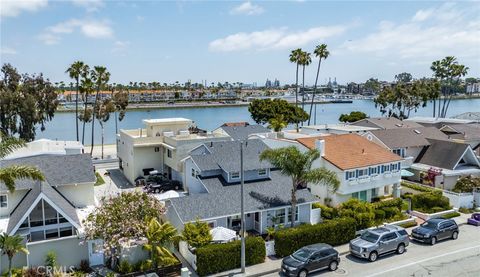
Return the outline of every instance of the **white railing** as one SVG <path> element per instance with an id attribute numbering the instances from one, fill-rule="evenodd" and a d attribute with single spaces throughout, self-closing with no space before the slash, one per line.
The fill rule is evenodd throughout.
<path id="1" fill-rule="evenodd" d="M 179 244 L 179 251 L 180 253 L 184 258 L 192 267 L 195 271 L 197 270 L 196 261 L 196 255 L 194 254 L 189 250 L 188 243 L 184 241 L 180 241 Z"/>

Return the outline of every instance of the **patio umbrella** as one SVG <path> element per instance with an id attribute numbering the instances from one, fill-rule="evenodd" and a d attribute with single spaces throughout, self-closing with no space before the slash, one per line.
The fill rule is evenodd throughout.
<path id="1" fill-rule="evenodd" d="M 232 240 L 236 238 L 236 232 L 233 230 L 223 227 L 216 227 L 212 229 L 211 228 L 210 232 L 212 236 L 212 241 L 215 242 L 227 242 Z"/>
<path id="2" fill-rule="evenodd" d="M 414 176 L 414 173 L 411 172 L 407 170 L 403 169 L 401 171 L 401 177 L 409 177 Z"/>

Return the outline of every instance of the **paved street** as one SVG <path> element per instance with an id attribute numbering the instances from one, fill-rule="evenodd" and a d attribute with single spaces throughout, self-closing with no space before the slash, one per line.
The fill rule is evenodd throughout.
<path id="1" fill-rule="evenodd" d="M 480 228 L 469 225 L 464 225 L 460 227 L 460 234 L 458 239 L 454 241 L 450 240 L 443 241 L 434 246 L 426 245 L 415 242 L 412 242 L 403 255 L 391 254 L 380 258 L 374 263 L 359 259 L 348 254 L 341 256 L 341 262 L 339 268 L 336 272 L 322 271 L 311 276 L 386 276 L 390 277 L 411 276 L 475 276 L 480 276 Z M 279 276 L 279 273 L 274 273 L 265 276 Z"/>

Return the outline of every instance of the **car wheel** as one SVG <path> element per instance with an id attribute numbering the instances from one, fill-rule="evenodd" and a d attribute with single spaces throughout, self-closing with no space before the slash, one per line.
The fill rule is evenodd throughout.
<path id="1" fill-rule="evenodd" d="M 456 240 L 458 237 L 458 232 L 454 231 L 456 232 L 453 232 L 452 237 L 453 240 Z"/>
<path id="2" fill-rule="evenodd" d="M 369 257 L 369 261 L 371 262 L 375 262 L 377 260 L 378 256 L 377 252 L 374 251 L 370 253 Z"/>
<path id="3" fill-rule="evenodd" d="M 430 244 L 433 245 L 435 245 L 437 241 L 437 238 L 436 237 L 432 237 L 431 240 Z"/>
<path id="4" fill-rule="evenodd" d="M 329 270 L 332 271 L 336 271 L 338 267 L 338 262 L 336 261 L 332 261 L 329 265 Z"/>
<path id="5" fill-rule="evenodd" d="M 402 244 L 398 245 L 397 249 L 397 253 L 399 254 L 403 254 L 405 251 L 405 246 L 402 242 Z"/>
<path id="6" fill-rule="evenodd" d="M 308 274 L 307 270 L 304 269 L 300 271 L 298 275 L 298 277 L 306 277 Z"/>

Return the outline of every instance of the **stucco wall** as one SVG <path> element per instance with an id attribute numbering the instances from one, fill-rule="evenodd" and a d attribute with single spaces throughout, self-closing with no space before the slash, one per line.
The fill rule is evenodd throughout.
<path id="1" fill-rule="evenodd" d="M 22 199 L 28 191 L 29 190 L 17 190 L 12 193 L 5 191 L 1 193 L 0 194 L 6 194 L 7 196 L 7 207 L 1 208 L 0 209 L 0 217 L 5 217 L 9 216 L 9 215 Z"/>
<path id="2" fill-rule="evenodd" d="M 87 243 L 79 244 L 84 241 L 75 237 L 68 238 L 63 238 L 35 243 L 28 243 L 28 249 L 30 253 L 29 258 L 28 256 L 30 266 L 37 266 L 45 264 L 45 258 L 48 252 L 52 251 L 56 253 L 58 265 L 63 266 L 78 266 L 82 260 L 88 260 L 88 248 Z"/>
<path id="3" fill-rule="evenodd" d="M 89 184 L 73 185 L 66 186 L 62 186 L 57 188 L 65 197 L 77 207 L 84 207 L 90 205 L 95 205 L 94 192 L 94 183 Z"/>

